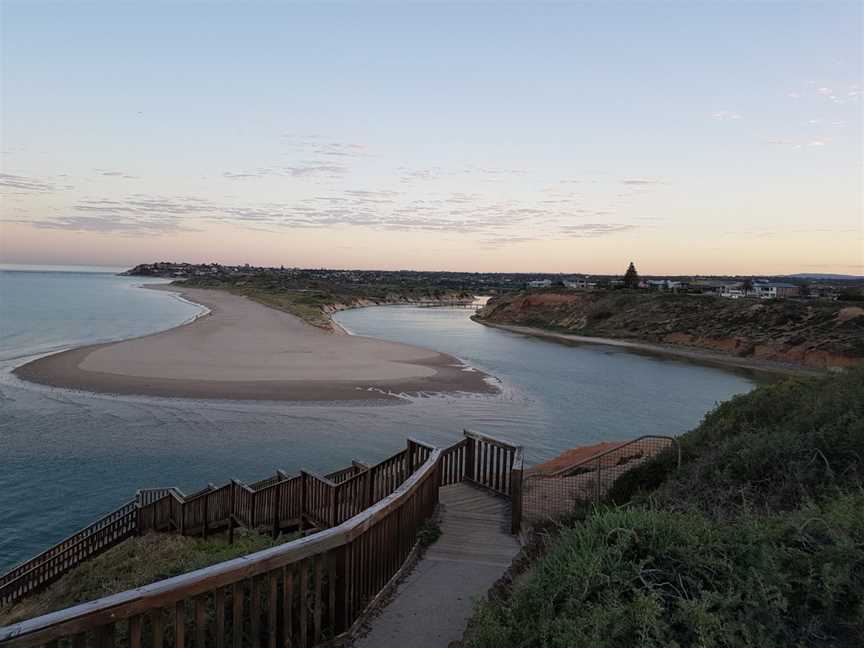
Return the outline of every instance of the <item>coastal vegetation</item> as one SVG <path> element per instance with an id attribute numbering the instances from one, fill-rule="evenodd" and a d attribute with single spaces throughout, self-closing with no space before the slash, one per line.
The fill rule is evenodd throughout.
<path id="1" fill-rule="evenodd" d="M 298 280 L 273 274 L 235 278 L 192 277 L 183 281 L 183 286 L 226 290 L 234 294 L 241 295 L 270 307 L 288 312 L 317 327 L 328 329 L 332 326 L 330 313 L 347 308 L 365 305 L 412 303 L 427 301 L 458 301 L 473 300 L 473 293 L 459 290 L 447 290 L 440 288 L 427 288 L 411 285 L 390 284 L 340 283 L 322 280 Z"/>
<path id="2" fill-rule="evenodd" d="M 481 323 L 525 326 L 562 333 L 645 342 L 680 347 L 691 347 L 743 358 L 780 362 L 816 368 L 847 367 L 864 362 L 864 309 L 856 302 L 809 300 L 737 300 L 706 296 L 634 290 L 596 291 L 552 291 L 521 293 L 492 298 L 474 318 Z"/>
<path id="3" fill-rule="evenodd" d="M 211 536 L 206 539 L 163 533 L 151 533 L 130 539 L 82 564 L 43 591 L 0 609 L 0 627 L 131 589 L 265 549 L 290 540 L 295 536 L 274 538 L 240 528 L 235 534 L 233 545 L 223 535 Z"/>
<path id="4" fill-rule="evenodd" d="M 670 456 L 659 456 L 621 477 L 604 504 L 576 512 L 573 518 L 538 534 L 535 557 L 502 595 L 479 606 L 466 635 L 465 648 L 609 646 L 859 646 L 864 626 L 864 367 L 820 379 L 793 379 L 761 387 L 715 408 L 699 427 L 681 437 L 682 464 L 679 470 Z"/>

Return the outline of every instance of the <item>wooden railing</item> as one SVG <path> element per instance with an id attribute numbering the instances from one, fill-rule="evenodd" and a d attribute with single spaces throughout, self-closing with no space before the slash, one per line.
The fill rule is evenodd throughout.
<path id="1" fill-rule="evenodd" d="M 135 501 L 131 501 L 57 544 L 44 552 L 11 570 L 0 578 L 0 605 L 20 599 L 52 582 L 87 559 L 103 552 L 137 533 L 137 509 Z"/>
<path id="2" fill-rule="evenodd" d="M 522 448 L 466 429 L 463 439 L 443 451 L 409 438 L 406 449 L 370 467 L 359 462 L 325 476 L 303 471 L 293 478 L 280 471 L 275 476 L 247 485 L 235 480 L 220 487 L 210 485 L 187 497 L 176 488 L 142 489 L 130 503 L 5 575 L 0 583 L 0 602 L 11 602 L 48 584 L 82 561 L 135 534 L 152 530 L 204 536 L 227 527 L 231 538 L 235 526 L 272 530 L 274 536 L 284 529 L 312 526 L 320 531 L 307 538 L 204 570 L 206 577 L 197 572 L 1 629 L 0 638 L 16 646 L 31 646 L 73 635 L 72 647 L 91 636 L 99 647 L 116 635 L 115 621 L 129 619 L 120 635 L 137 648 L 136 638 L 146 637 L 148 645 L 161 646 L 164 639 L 182 647 L 187 629 L 194 632 L 199 645 L 213 637 L 219 647 L 230 633 L 235 646 L 263 641 L 306 647 L 345 629 L 400 566 L 414 542 L 419 524 L 432 514 L 439 487 L 467 480 L 512 499 L 512 532 L 517 533 L 521 526 Z M 282 547 L 297 547 L 297 553 L 282 554 Z M 154 611 L 173 604 L 173 614 Z M 269 600 L 266 616 L 260 604 Z M 311 538 L 322 538 L 321 544 L 309 543 Z"/>
<path id="3" fill-rule="evenodd" d="M 276 547 L 0 629 L 0 643 L 11 648 L 66 644 L 73 646 L 114 646 L 115 642 L 135 648 L 146 645 L 158 648 L 167 644 L 183 648 L 190 637 L 197 646 L 277 646 L 294 646 L 308 648 L 344 635 L 398 571 L 414 547 L 420 527 L 433 513 L 438 497 L 441 450 L 430 450 L 424 462 L 393 492 L 374 505 L 337 526 Z M 378 474 L 382 480 L 400 464 L 390 459 L 391 464 Z"/>
<path id="4" fill-rule="evenodd" d="M 88 558 L 93 557 L 132 536 L 150 531 L 172 532 L 206 537 L 209 533 L 226 529 L 231 533 L 236 526 L 267 530 L 276 535 L 283 530 L 310 526 L 322 529 L 337 525 L 392 493 L 416 467 L 427 459 L 433 447 L 409 439 L 406 449 L 371 467 L 356 461 L 349 467 L 323 476 L 305 472 L 293 477 L 282 471 L 249 485 L 234 480 L 218 488 L 211 484 L 190 495 L 185 495 L 175 487 L 137 490 L 135 501 L 126 504 L 0 577 L 0 605 L 13 602 L 50 584 Z"/>
<path id="5" fill-rule="evenodd" d="M 453 481 L 459 481 L 459 470 L 463 471 L 461 479 L 473 482 L 506 497 L 511 499 L 511 532 L 515 534 L 519 532 L 522 520 L 521 489 L 523 466 L 522 447 L 490 436 L 464 429 L 464 459 L 460 460 L 460 454 L 463 450 L 458 443 L 447 450 L 453 453 L 449 460 L 454 474 Z"/>

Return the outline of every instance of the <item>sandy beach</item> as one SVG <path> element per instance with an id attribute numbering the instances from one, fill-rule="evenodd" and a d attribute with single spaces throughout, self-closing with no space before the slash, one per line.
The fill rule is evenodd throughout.
<path id="1" fill-rule="evenodd" d="M 787 375 L 824 376 L 827 371 L 803 366 L 724 354 L 708 350 L 609 338 L 583 336 L 556 332 L 532 327 L 494 323 L 478 319 L 473 320 L 478 323 L 490 327 L 565 344 L 585 344 L 600 345 L 621 348 L 631 352 L 662 357 L 679 358 L 703 364 Z"/>
<path id="2" fill-rule="evenodd" d="M 199 398 L 322 401 L 395 398 L 394 394 L 458 392 L 493 393 L 495 389 L 480 371 L 468 371 L 452 356 L 414 346 L 369 338 L 329 333 L 308 324 L 294 316 L 223 291 L 159 286 L 149 288 L 180 293 L 184 298 L 207 307 L 211 312 L 188 324 L 159 333 L 118 342 L 81 347 L 35 360 L 14 370 L 20 379 L 52 386 L 105 393 Z"/>

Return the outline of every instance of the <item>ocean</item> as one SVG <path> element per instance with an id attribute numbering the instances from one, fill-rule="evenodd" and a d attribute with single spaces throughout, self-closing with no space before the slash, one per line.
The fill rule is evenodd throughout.
<path id="1" fill-rule="evenodd" d="M 497 378 L 503 391 L 497 396 L 460 395 L 413 397 L 396 404 L 239 402 L 100 395 L 32 385 L 15 379 L 10 370 L 29 358 L 75 346 L 142 335 L 182 324 L 202 314 L 201 308 L 167 293 L 140 289 L 141 278 L 120 277 L 99 268 L 0 269 L 0 573 L 132 498 L 137 487 L 174 486 L 189 490 L 235 478 L 251 481 L 274 473 L 276 469 L 328 471 L 354 460 L 375 461 L 403 447 L 407 435 L 445 446 L 460 438 L 462 428 L 470 428 L 524 444 L 528 464 L 548 459 L 569 448 L 605 440 L 621 440 L 645 434 L 679 434 L 695 426 L 715 404 L 753 388 L 759 378 L 749 373 L 630 353 L 603 346 L 564 346 L 471 323 L 465 309 L 392 307 L 358 309 L 337 314 L 336 320 L 352 333 L 416 344 L 450 353 Z"/>

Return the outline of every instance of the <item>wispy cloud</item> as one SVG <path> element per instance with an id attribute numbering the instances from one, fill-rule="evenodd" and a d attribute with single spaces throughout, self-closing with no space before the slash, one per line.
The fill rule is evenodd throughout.
<path id="1" fill-rule="evenodd" d="M 70 187 L 61 187 L 52 182 L 35 178 L 4 173 L 0 173 L 0 187 L 3 187 L 23 192 L 50 192 Z"/>
<path id="2" fill-rule="evenodd" d="M 261 168 L 253 170 L 236 172 L 230 171 L 223 172 L 223 177 L 230 179 L 239 179 L 262 178 L 270 176 L 282 177 L 303 178 L 313 177 L 334 178 L 342 176 L 348 173 L 350 169 L 343 165 L 319 161 L 307 161 L 295 165 L 270 168 Z"/>
<path id="3" fill-rule="evenodd" d="M 459 192 L 444 193 L 420 198 L 395 190 L 355 188 L 301 199 L 289 203 L 277 202 L 238 205 L 192 196 L 168 196 L 132 194 L 122 199 L 108 198 L 79 199 L 63 217 L 42 218 L 29 222 L 40 228 L 139 234 L 154 234 L 206 228 L 208 223 L 218 222 L 271 231 L 341 227 L 355 227 L 381 231 L 424 232 L 470 236 L 479 241 L 498 245 L 513 244 L 519 241 L 565 238 L 586 238 L 611 235 L 633 229 L 634 225 L 593 220 L 588 223 L 579 223 L 583 218 L 604 219 L 615 217 L 610 210 L 576 205 L 569 201 L 550 204 L 512 199 L 500 200 L 493 195 Z"/>

